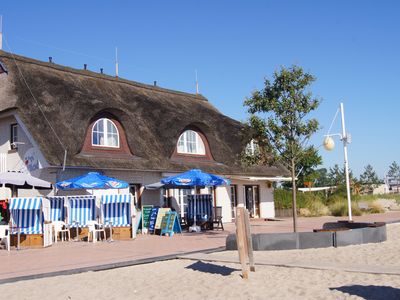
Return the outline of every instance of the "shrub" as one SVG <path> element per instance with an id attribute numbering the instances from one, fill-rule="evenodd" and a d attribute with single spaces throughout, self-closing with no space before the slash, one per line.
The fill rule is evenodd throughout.
<path id="1" fill-rule="evenodd" d="M 370 202 L 368 212 L 371 213 L 381 213 L 385 212 L 385 210 L 381 204 L 379 202 L 375 201 L 371 203 Z"/>
<path id="2" fill-rule="evenodd" d="M 333 216 L 348 216 L 348 209 L 347 200 L 343 199 L 344 198 L 340 198 L 329 205 L 329 208 Z M 352 215 L 356 216 L 360 216 L 362 213 L 357 204 L 353 202 L 351 206 L 352 211 Z"/>
<path id="3" fill-rule="evenodd" d="M 310 216 L 322 216 L 329 215 L 330 213 L 330 211 L 328 207 L 321 202 L 323 201 L 318 200 L 313 202 L 308 205 L 308 209 L 310 210 Z"/>
<path id="4" fill-rule="evenodd" d="M 306 217 L 310 217 L 311 215 L 311 213 L 309 209 L 307 208 L 300 208 L 299 212 L 299 216 Z"/>

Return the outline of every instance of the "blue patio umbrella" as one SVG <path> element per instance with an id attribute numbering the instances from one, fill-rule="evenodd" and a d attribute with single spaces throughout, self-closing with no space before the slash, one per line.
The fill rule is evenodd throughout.
<path id="1" fill-rule="evenodd" d="M 129 187 L 129 184 L 127 182 L 110 177 L 101 174 L 97 172 L 90 172 L 85 175 L 73 178 L 56 183 L 56 187 L 61 190 L 76 189 L 120 189 Z"/>
<path id="2" fill-rule="evenodd" d="M 160 181 L 167 187 L 192 187 L 194 188 L 204 186 L 215 186 L 226 185 L 230 184 L 229 180 L 223 178 L 223 177 L 212 174 L 206 173 L 198 169 L 193 169 L 186 172 L 176 175 L 165 178 Z M 196 229 L 196 203 L 194 203 L 194 226 Z M 193 200 L 196 201 L 196 196 Z"/>

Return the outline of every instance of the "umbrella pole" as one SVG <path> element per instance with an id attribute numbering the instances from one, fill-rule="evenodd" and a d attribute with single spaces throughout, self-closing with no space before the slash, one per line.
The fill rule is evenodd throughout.
<path id="1" fill-rule="evenodd" d="M 194 194 L 195 192 L 194 197 L 194 223 L 193 225 L 195 229 L 197 225 L 196 222 L 197 218 L 196 220 L 196 204 L 197 200 L 196 202 L 197 199 L 196 186 L 194 186 Z"/>

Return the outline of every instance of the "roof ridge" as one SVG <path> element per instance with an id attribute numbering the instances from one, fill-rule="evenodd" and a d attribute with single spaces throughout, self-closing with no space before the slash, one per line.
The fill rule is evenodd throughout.
<path id="1" fill-rule="evenodd" d="M 0 50 L 0 58 L 5 57 L 9 59 L 13 59 L 27 63 L 49 68 L 64 72 L 72 73 L 95 78 L 102 79 L 115 82 L 123 83 L 137 87 L 165 93 L 174 94 L 184 96 L 188 96 L 195 99 L 204 101 L 208 102 L 207 98 L 200 94 L 194 94 L 170 89 L 151 85 L 142 83 L 135 81 L 118 77 L 114 77 L 110 75 L 104 74 L 100 74 L 93 71 L 87 70 L 80 70 L 75 68 L 54 63 L 46 62 L 31 58 Z"/>

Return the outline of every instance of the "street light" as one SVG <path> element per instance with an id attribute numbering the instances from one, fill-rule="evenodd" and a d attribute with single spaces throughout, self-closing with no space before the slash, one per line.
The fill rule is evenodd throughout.
<path id="1" fill-rule="evenodd" d="M 348 213 L 349 221 L 352 221 L 351 198 L 350 187 L 349 170 L 348 161 L 347 148 L 347 144 L 351 144 L 351 135 L 347 133 L 345 127 L 344 110 L 343 103 L 340 103 L 341 120 L 342 126 L 342 134 L 329 134 L 325 135 L 325 140 L 324 138 L 323 144 L 324 148 L 329 151 L 333 150 L 335 145 L 334 141 L 331 136 L 339 136 L 343 142 L 344 156 L 344 162 L 346 182 L 347 195 L 348 207 Z"/>

